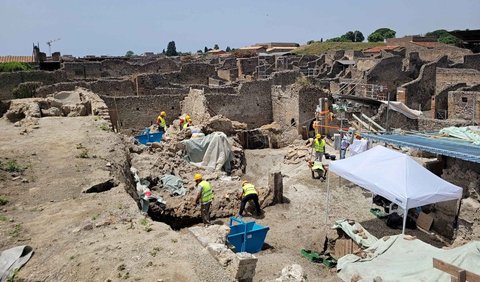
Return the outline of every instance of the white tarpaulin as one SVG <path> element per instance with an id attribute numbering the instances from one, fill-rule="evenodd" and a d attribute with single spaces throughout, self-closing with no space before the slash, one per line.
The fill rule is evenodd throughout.
<path id="1" fill-rule="evenodd" d="M 451 276 L 444 272 L 433 267 L 433 258 L 449 263 L 466 270 L 480 275 L 480 242 L 474 241 L 460 247 L 448 250 L 440 249 L 423 242 L 417 239 L 413 240 L 405 240 L 402 235 L 390 236 L 387 240 L 380 239 L 369 248 L 365 250 L 366 257 L 364 258 L 351 254 L 344 256 L 339 259 L 337 264 L 338 276 L 344 281 L 352 281 L 353 277 L 357 281 L 373 281 L 378 276 L 382 281 L 451 281 Z"/>
<path id="2" fill-rule="evenodd" d="M 358 185 L 395 203 L 402 208 L 407 213 L 408 209 L 438 202 L 461 199 L 462 193 L 462 188 L 452 184 L 433 174 L 410 157 L 402 153 L 385 148 L 381 146 L 377 146 L 367 151 L 349 158 L 333 162 L 329 166 L 330 171 Z M 405 224 L 406 216 L 404 216 L 404 228 Z"/>
<path id="3" fill-rule="evenodd" d="M 220 170 L 223 166 L 226 171 L 230 170 L 230 163 L 233 157 L 231 146 L 226 135 L 222 132 L 214 132 L 202 138 L 195 138 L 182 141 L 182 143 L 186 145 L 187 159 L 193 164 L 202 167 L 218 170 Z"/>
<path id="4" fill-rule="evenodd" d="M 411 119 L 418 119 L 422 114 L 422 112 L 420 111 L 411 109 L 401 102 L 393 101 L 391 101 L 388 103 L 388 101 L 382 101 L 382 103 L 387 104 L 389 104 L 390 111 L 391 110 L 393 110 L 398 112 L 401 113 L 407 117 Z"/>

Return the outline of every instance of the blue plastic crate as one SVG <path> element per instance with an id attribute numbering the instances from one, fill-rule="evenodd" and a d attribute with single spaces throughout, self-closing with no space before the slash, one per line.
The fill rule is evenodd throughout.
<path id="1" fill-rule="evenodd" d="M 156 142 L 161 142 L 162 137 L 164 132 L 153 133 L 149 133 L 148 129 L 143 131 L 142 134 L 135 136 L 139 143 L 144 144 Z"/>
<path id="2" fill-rule="evenodd" d="M 244 221 L 234 217 L 230 217 L 230 232 L 227 238 L 228 242 L 235 247 L 236 252 L 242 252 L 255 253 L 259 252 L 262 248 L 269 228 L 258 224 L 254 221 L 248 222 L 244 222 Z M 237 224 L 233 225 L 235 221 Z"/>

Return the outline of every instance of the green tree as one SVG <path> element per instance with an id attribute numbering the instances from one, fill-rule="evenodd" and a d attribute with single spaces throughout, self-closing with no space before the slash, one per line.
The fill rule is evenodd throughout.
<path id="1" fill-rule="evenodd" d="M 200 49 L 196 51 L 198 52 L 196 53 L 202 54 L 204 52 Z"/>
<path id="2" fill-rule="evenodd" d="M 361 42 L 365 39 L 363 35 L 360 31 L 356 30 L 357 31 L 349 31 L 343 35 L 340 37 L 346 40 L 345 41 L 357 42 Z"/>
<path id="3" fill-rule="evenodd" d="M 307 40 L 307 45 L 311 45 L 311 44 L 315 43 L 315 40 L 309 40 L 308 42 Z"/>
<path id="4" fill-rule="evenodd" d="M 204 49 L 204 53 L 207 53 L 209 51 L 208 47 L 205 46 Z"/>
<path id="5" fill-rule="evenodd" d="M 219 45 L 217 44 L 215 44 L 213 48 L 214 50 L 218 50 L 219 49 Z"/>
<path id="6" fill-rule="evenodd" d="M 163 53 L 165 56 L 166 53 L 164 48 L 162 51 L 162 55 Z"/>
<path id="7" fill-rule="evenodd" d="M 166 55 L 167 56 L 177 56 L 178 54 L 177 49 L 176 51 L 176 46 L 174 41 L 170 41 L 167 46 Z"/>
<path id="8" fill-rule="evenodd" d="M 430 32 L 426 33 L 425 36 L 432 37 L 436 38 L 438 42 L 444 43 L 447 44 L 456 44 L 460 43 L 460 40 L 456 37 L 452 35 L 447 31 L 443 29 L 439 29 L 441 30 L 437 30 Z"/>
<path id="9" fill-rule="evenodd" d="M 367 39 L 370 42 L 381 42 L 389 38 L 395 38 L 396 33 L 394 30 L 387 28 L 379 28 L 369 35 Z"/>
<path id="10" fill-rule="evenodd" d="M 125 57 L 131 57 L 135 55 L 136 54 L 132 51 L 130 50 L 126 52 Z"/>
<path id="11" fill-rule="evenodd" d="M 231 49 L 228 45 L 225 50 L 227 52 L 231 52 Z"/>

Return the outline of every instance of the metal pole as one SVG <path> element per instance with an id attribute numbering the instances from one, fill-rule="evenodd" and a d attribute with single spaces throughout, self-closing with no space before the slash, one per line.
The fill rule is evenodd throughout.
<path id="1" fill-rule="evenodd" d="M 387 101 L 387 106 L 386 121 L 386 125 L 385 127 L 387 133 L 389 130 L 389 119 L 390 103 L 390 92 L 388 92 Z"/>
<path id="2" fill-rule="evenodd" d="M 328 174 L 327 178 L 327 195 L 325 211 L 325 227 L 327 226 L 328 222 L 329 205 L 330 189 L 330 174 Z"/>
<path id="3" fill-rule="evenodd" d="M 402 232 L 403 236 L 405 234 L 406 222 L 408 213 L 408 209 L 406 208 L 405 207 L 404 212 L 403 225 Z"/>

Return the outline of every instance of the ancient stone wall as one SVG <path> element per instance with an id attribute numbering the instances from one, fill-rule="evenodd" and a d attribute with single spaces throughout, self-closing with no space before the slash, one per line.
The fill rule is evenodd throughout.
<path id="1" fill-rule="evenodd" d="M 162 58 L 155 61 L 142 64 L 134 64 L 124 60 L 106 60 L 98 62 L 65 62 L 62 69 L 66 72 L 68 78 L 73 79 L 83 79 L 107 77 L 116 77 L 130 75 L 137 73 L 166 73 L 180 70 L 176 62 L 167 58 Z"/>
<path id="2" fill-rule="evenodd" d="M 449 91 L 453 91 L 466 86 L 466 84 L 464 83 L 459 83 L 457 84 L 449 85 L 447 88 L 433 96 L 432 99 L 432 112 L 433 116 L 431 118 L 443 119 L 447 119 L 448 117 L 448 93 Z"/>
<path id="3" fill-rule="evenodd" d="M 460 83 L 464 83 L 468 86 L 472 86 L 480 83 L 480 71 L 472 69 L 450 68 L 437 68 L 436 73 L 436 93 L 439 93 L 443 91 L 448 87 L 452 85 Z"/>
<path id="4" fill-rule="evenodd" d="M 403 103 L 409 107 L 416 110 L 420 109 L 423 110 L 431 110 L 431 97 L 435 94 L 436 62 L 432 62 L 422 66 L 418 78 L 412 81 L 402 85 L 397 91 L 397 100 Z"/>
<path id="5" fill-rule="evenodd" d="M 239 78 L 244 78 L 248 75 L 253 75 L 258 65 L 258 57 L 253 57 L 251 58 L 241 58 L 237 59 L 237 63 L 238 75 Z"/>
<path id="6" fill-rule="evenodd" d="M 449 157 L 442 157 L 444 168 L 441 177 L 447 181 L 462 188 L 464 197 L 471 197 L 475 201 L 479 201 L 480 191 L 480 164 Z M 450 238 L 454 235 L 453 224 L 457 210 L 457 201 L 449 201 L 435 204 L 435 212 L 431 214 L 434 219 L 432 229 L 442 235 Z M 469 221 L 476 216 L 472 214 L 464 214 L 460 213 L 460 218 L 468 218 Z"/>
<path id="7" fill-rule="evenodd" d="M 395 99 L 396 89 L 402 84 L 410 80 L 407 75 L 407 74 L 402 71 L 403 62 L 402 61 L 402 57 L 396 56 L 390 56 L 392 57 L 381 58 L 371 69 L 367 71 L 365 76 L 366 80 L 366 83 L 373 84 L 377 84 L 382 85 L 387 87 L 387 91 L 391 93 L 391 99 L 394 100 Z"/>
<path id="8" fill-rule="evenodd" d="M 452 119 L 462 119 L 472 121 L 476 121 L 478 124 L 480 120 L 480 91 L 462 91 L 458 90 L 448 92 L 448 117 Z"/>
<path id="9" fill-rule="evenodd" d="M 19 71 L 21 72 L 4 73 L 0 73 L 0 100 L 14 99 L 12 92 L 13 89 L 18 86 L 18 84 L 26 82 L 34 82 L 32 81 L 40 82 L 44 85 L 48 85 L 68 80 L 67 79 L 64 71 L 59 71 L 50 72 L 46 71 Z"/>
<path id="10" fill-rule="evenodd" d="M 65 82 L 57 83 L 41 87 L 36 90 L 36 97 L 45 97 L 50 94 L 61 91 L 71 91 L 78 87 L 82 87 L 91 90 L 91 91 L 100 95 L 113 96 L 130 96 L 135 95 L 135 91 L 134 84 L 132 81 L 125 79 L 126 80 L 112 79 L 103 79 L 105 80 L 85 81 L 79 81 Z"/>
<path id="11" fill-rule="evenodd" d="M 469 122 L 464 120 L 445 120 L 433 119 L 425 117 L 422 117 L 417 120 L 418 124 L 418 130 L 421 131 L 438 131 L 443 128 L 453 126 L 465 126 L 469 125 Z"/>
<path id="12" fill-rule="evenodd" d="M 220 114 L 230 119 L 246 123 L 249 128 L 255 128 L 273 122 L 272 111 L 272 105 L 271 90 L 272 80 L 258 80 L 256 81 L 246 82 L 240 85 L 238 92 L 238 94 L 223 94 L 217 93 L 205 94 L 209 108 L 216 114 Z"/>
<path id="13" fill-rule="evenodd" d="M 462 67 L 468 69 L 475 69 L 480 71 L 480 54 L 472 54 L 470 55 L 465 55 L 464 57 L 464 61 Z"/>
<path id="14" fill-rule="evenodd" d="M 157 117 L 161 111 L 167 111 L 167 123 L 169 124 L 181 114 L 180 101 L 187 95 L 175 95 L 165 94 L 167 95 L 143 96 L 113 97 L 109 96 L 100 96 L 108 106 L 110 111 L 113 112 L 112 115 L 117 117 L 120 131 L 132 131 L 136 134 L 140 130 L 154 123 Z"/>

